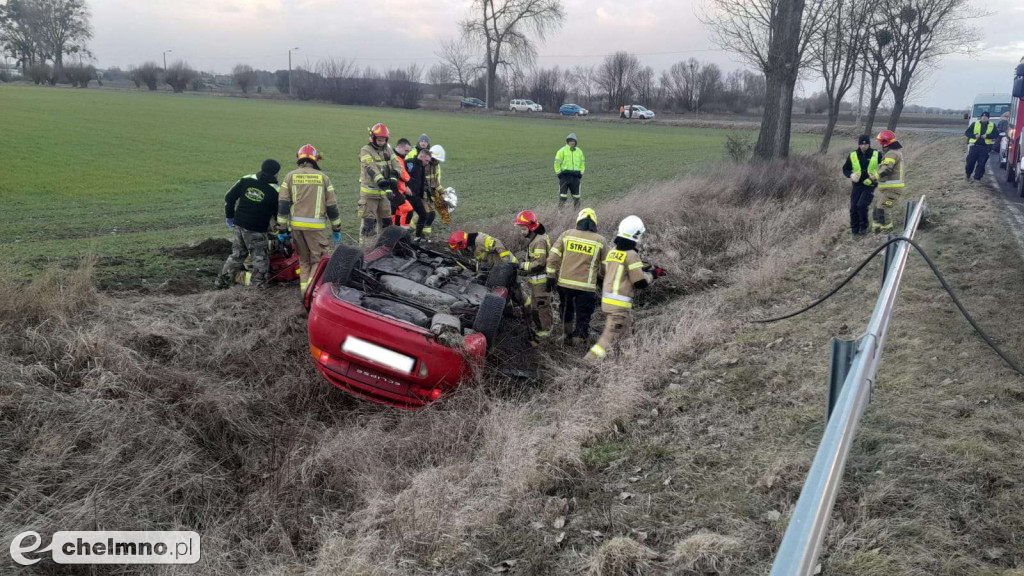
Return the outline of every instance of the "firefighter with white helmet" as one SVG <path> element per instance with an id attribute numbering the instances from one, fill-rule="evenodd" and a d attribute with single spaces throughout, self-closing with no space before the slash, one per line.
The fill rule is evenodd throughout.
<path id="1" fill-rule="evenodd" d="M 642 261 L 637 251 L 638 245 L 646 232 L 645 225 L 639 217 L 631 215 L 621 221 L 617 234 L 613 241 L 615 249 L 608 252 L 602 264 L 604 271 L 604 278 L 601 302 L 602 311 L 607 315 L 605 328 L 598 342 L 591 348 L 586 357 L 587 360 L 602 360 L 624 334 L 628 334 L 631 330 L 633 318 L 633 300 L 636 290 L 644 288 L 665 273 L 659 268 L 648 269 Z"/>
<path id="2" fill-rule="evenodd" d="M 578 213 L 576 220 L 576 229 L 563 232 L 552 244 L 546 264 L 547 286 L 552 292 L 556 287 L 559 293 L 564 343 L 568 345 L 584 344 L 590 336 L 590 320 L 596 305 L 596 293 L 603 274 L 602 261 L 607 250 L 605 238 L 597 233 L 597 216 L 593 209 L 585 208 Z"/>
<path id="3" fill-rule="evenodd" d="M 519 267 L 520 276 L 525 276 L 529 289 L 528 306 L 531 312 L 536 340 L 543 340 L 550 336 L 553 323 L 552 295 L 547 285 L 546 264 L 551 247 L 551 240 L 544 226 L 533 211 L 525 210 L 519 213 L 514 221 L 514 225 L 519 228 L 529 243 L 526 255 Z"/>
<path id="4" fill-rule="evenodd" d="M 312 273 L 321 259 L 329 254 L 328 227 L 332 230 L 335 244 L 341 241 L 340 227 L 341 221 L 334 187 L 327 175 L 320 170 L 319 164 L 323 159 L 317 148 L 307 144 L 297 152 L 297 168 L 286 175 L 280 184 L 278 217 L 279 240 L 287 244 L 289 232 L 293 237 L 300 261 L 300 287 L 302 294 L 306 290 Z"/>
<path id="5" fill-rule="evenodd" d="M 391 204 L 390 199 L 399 193 L 399 179 L 402 173 L 401 160 L 389 144 L 390 133 L 386 125 L 378 123 L 369 129 L 369 142 L 361 148 L 359 153 L 360 171 L 360 198 L 358 204 L 358 214 L 361 221 L 360 239 L 364 243 L 372 243 L 378 231 L 388 226 L 391 222 Z"/>

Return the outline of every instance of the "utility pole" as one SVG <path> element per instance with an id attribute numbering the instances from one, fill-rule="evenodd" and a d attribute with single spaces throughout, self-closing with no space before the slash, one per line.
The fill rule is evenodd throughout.
<path id="1" fill-rule="evenodd" d="M 288 79 L 289 83 L 288 92 L 290 97 L 293 97 L 294 93 L 292 78 L 292 62 L 291 55 L 292 51 L 298 51 L 300 47 L 296 47 L 288 50 Z"/>
<path id="2" fill-rule="evenodd" d="M 166 73 L 167 67 L 166 58 L 166 54 L 169 53 L 173 52 L 173 50 L 167 50 L 163 51 L 163 68 Z"/>

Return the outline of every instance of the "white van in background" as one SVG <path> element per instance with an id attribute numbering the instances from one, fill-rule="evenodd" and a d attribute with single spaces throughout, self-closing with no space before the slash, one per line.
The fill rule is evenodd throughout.
<path id="1" fill-rule="evenodd" d="M 989 112 L 991 122 L 997 122 L 1003 114 L 1010 111 L 1011 101 L 1011 95 L 1000 93 L 984 93 L 976 95 L 970 112 L 964 114 L 964 119 L 968 121 L 968 126 L 972 123 L 979 120 L 982 113 Z"/>

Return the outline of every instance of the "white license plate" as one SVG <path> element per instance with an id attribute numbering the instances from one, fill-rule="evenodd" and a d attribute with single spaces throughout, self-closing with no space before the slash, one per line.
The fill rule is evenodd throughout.
<path id="1" fill-rule="evenodd" d="M 351 336 L 346 339 L 341 349 L 349 354 L 405 374 L 411 374 L 415 363 L 415 359 L 355 337 Z"/>

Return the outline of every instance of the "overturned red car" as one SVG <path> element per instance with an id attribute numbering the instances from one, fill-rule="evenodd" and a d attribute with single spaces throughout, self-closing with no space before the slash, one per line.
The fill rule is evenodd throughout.
<path id="1" fill-rule="evenodd" d="M 330 258 L 322 259 L 313 276 L 303 302 L 309 312 L 308 324 L 310 351 L 321 374 L 333 385 L 356 397 L 399 408 L 414 409 L 427 405 L 458 386 L 460 382 L 481 366 L 489 347 L 495 343 L 507 307 L 509 290 L 517 282 L 515 267 L 503 263 L 482 274 L 454 254 L 411 242 L 406 229 L 391 227 L 384 230 L 376 248 L 365 254 L 353 247 L 339 246 Z"/>

